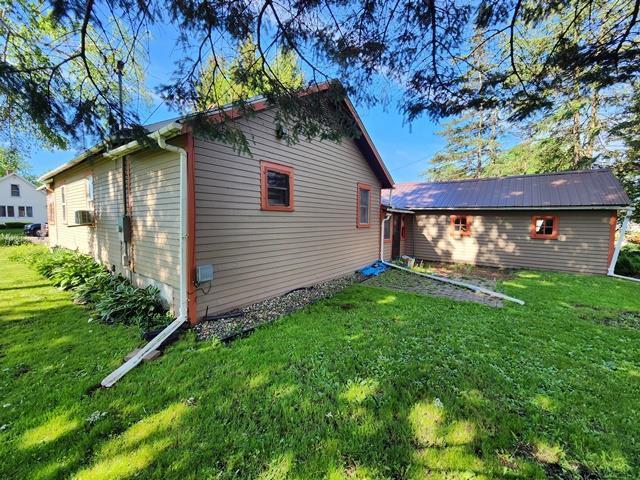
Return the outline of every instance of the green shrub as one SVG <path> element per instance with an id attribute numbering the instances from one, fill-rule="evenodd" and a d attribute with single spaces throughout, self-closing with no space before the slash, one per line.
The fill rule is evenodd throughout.
<path id="1" fill-rule="evenodd" d="M 622 247 L 615 268 L 615 273 L 626 276 L 640 277 L 640 244 L 628 243 Z"/>
<path id="2" fill-rule="evenodd" d="M 0 246 L 14 246 L 30 244 L 30 240 L 24 237 L 18 235 L 5 233 L 0 233 Z"/>
<path id="3" fill-rule="evenodd" d="M 36 248 L 18 247 L 23 249 L 14 253 L 11 258 L 29 264 L 42 275 L 50 279 L 58 287 L 72 290 L 75 302 L 82 304 L 93 310 L 98 319 L 106 323 L 120 323 L 128 325 L 136 325 L 146 330 L 164 326 L 172 320 L 162 303 L 159 291 L 156 287 L 137 288 L 121 275 L 113 275 L 90 257 L 79 253 L 60 248 L 50 251 L 42 247 Z"/>
<path id="4" fill-rule="evenodd" d="M 640 231 L 635 231 L 637 232 L 628 232 L 626 235 L 626 240 L 631 243 L 636 244 L 640 244 Z"/>
<path id="5" fill-rule="evenodd" d="M 121 323 L 129 325 L 136 325 L 144 329 L 149 329 L 168 324 L 169 317 L 160 301 L 159 289 L 151 285 L 145 288 L 138 288 L 126 282 L 114 282 L 109 285 L 109 289 L 98 297 L 98 301 L 94 305 L 97 316 L 104 323 Z"/>
<path id="6" fill-rule="evenodd" d="M 74 289 L 74 300 L 76 303 L 94 306 L 97 303 L 106 295 L 110 294 L 116 287 L 119 283 L 127 283 L 127 280 L 121 275 L 113 275 L 106 271 L 104 271 L 90 278 L 84 283 Z"/>
<path id="7" fill-rule="evenodd" d="M 90 278 L 105 271 L 104 267 L 95 262 L 92 258 L 78 253 L 63 249 L 56 249 L 48 254 L 35 256 L 30 262 L 39 273 L 52 280 L 53 284 L 64 289 L 72 289 L 87 282 Z"/>
<path id="8" fill-rule="evenodd" d="M 22 228 L 27 225 L 28 225 L 32 222 L 5 222 L 4 227 L 5 228 L 9 229 L 10 228 Z"/>

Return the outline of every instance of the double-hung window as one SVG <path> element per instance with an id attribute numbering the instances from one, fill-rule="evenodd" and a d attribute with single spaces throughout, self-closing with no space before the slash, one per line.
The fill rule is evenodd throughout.
<path id="1" fill-rule="evenodd" d="M 17 184 L 11 184 L 11 196 L 14 197 L 20 197 L 20 186 Z"/>
<path id="2" fill-rule="evenodd" d="M 392 216 L 385 221 L 384 220 L 383 237 L 385 241 L 390 241 L 391 239 L 391 225 L 393 220 Z"/>
<path id="3" fill-rule="evenodd" d="M 60 188 L 61 199 L 61 203 L 62 215 L 63 223 L 66 224 L 67 222 L 66 200 L 65 195 L 65 185 Z"/>
<path id="4" fill-rule="evenodd" d="M 93 209 L 94 205 L 94 189 L 93 176 L 89 174 L 86 178 L 86 184 L 85 188 L 86 192 L 87 205 L 89 209 Z"/>
<path id="5" fill-rule="evenodd" d="M 279 211 L 290 212 L 294 210 L 294 172 L 292 167 L 282 165 L 270 162 L 261 161 L 261 209 L 269 211 Z"/>
<path id="6" fill-rule="evenodd" d="M 26 216 L 29 217 L 33 217 L 33 207 L 31 206 L 26 206 Z"/>
<path id="7" fill-rule="evenodd" d="M 48 223 L 53 225 L 54 223 L 55 225 L 55 216 L 56 218 L 55 210 L 55 206 L 54 193 L 52 192 L 47 194 L 47 209 Z"/>
<path id="8" fill-rule="evenodd" d="M 371 186 L 363 183 L 357 183 L 357 213 L 356 226 L 359 228 L 366 228 L 370 227 L 371 190 Z"/>
<path id="9" fill-rule="evenodd" d="M 25 207 L 23 206 L 19 206 L 18 209 L 18 216 L 21 217 L 25 217 Z"/>

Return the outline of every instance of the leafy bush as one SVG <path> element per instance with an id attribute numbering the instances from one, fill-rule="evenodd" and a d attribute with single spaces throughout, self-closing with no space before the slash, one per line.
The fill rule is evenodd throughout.
<path id="1" fill-rule="evenodd" d="M 104 267 L 95 262 L 92 258 L 78 253 L 63 249 L 55 249 L 50 254 L 44 255 L 40 255 L 34 258 L 33 263 L 34 268 L 42 275 L 52 280 L 53 284 L 64 289 L 73 289 L 83 284 L 93 277 L 105 271 Z"/>
<path id="2" fill-rule="evenodd" d="M 56 286 L 73 291 L 75 301 L 92 309 L 99 320 L 108 323 L 120 323 L 128 325 L 136 325 L 147 330 L 166 325 L 172 319 L 162 303 L 159 291 L 156 287 L 137 288 L 121 275 L 113 275 L 90 257 L 65 249 L 56 249 L 52 251 L 31 249 L 18 252 L 11 257 L 31 265 L 42 275 L 50 279 Z"/>
<path id="3" fill-rule="evenodd" d="M 631 276 L 640 277 L 640 244 L 628 243 L 622 247 L 615 268 L 615 273 L 626 276 Z"/>
<path id="4" fill-rule="evenodd" d="M 93 305 L 99 301 L 106 293 L 115 288 L 114 284 L 117 282 L 123 282 L 127 280 L 120 275 L 115 276 L 106 271 L 103 271 L 91 277 L 84 283 L 74 289 L 74 300 L 76 303 L 88 305 Z"/>
<path id="5" fill-rule="evenodd" d="M 106 323 L 120 323 L 139 326 L 144 329 L 148 329 L 164 325 L 168 322 L 169 318 L 160 301 L 159 290 L 154 286 L 148 286 L 144 288 L 137 288 L 126 281 L 112 283 L 110 289 L 100 296 L 95 306 L 95 310 L 100 320 Z"/>
<path id="6" fill-rule="evenodd" d="M 631 243 L 636 244 L 640 244 L 640 231 L 636 231 L 638 232 L 627 233 L 626 236 L 626 240 Z"/>
<path id="7" fill-rule="evenodd" d="M 12 246 L 23 245 L 31 243 L 27 238 L 17 235 L 4 233 L 0 233 L 0 246 Z"/>

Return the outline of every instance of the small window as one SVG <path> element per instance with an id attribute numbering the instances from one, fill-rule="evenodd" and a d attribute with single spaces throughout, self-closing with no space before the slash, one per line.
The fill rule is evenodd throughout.
<path id="1" fill-rule="evenodd" d="M 356 224 L 358 228 L 368 228 L 370 225 L 370 210 L 371 188 L 369 184 L 357 183 L 357 222 Z"/>
<path id="2" fill-rule="evenodd" d="M 15 217 L 15 213 L 14 206 L 7 206 L 7 216 L 10 217 Z"/>
<path id="3" fill-rule="evenodd" d="M 293 168 L 269 162 L 261 161 L 261 210 L 283 211 L 290 212 L 294 210 L 293 191 Z"/>
<path id="4" fill-rule="evenodd" d="M 23 206 L 19 206 L 18 209 L 18 216 L 21 217 L 25 217 L 25 207 Z"/>
<path id="5" fill-rule="evenodd" d="M 402 240 L 406 240 L 406 234 L 407 236 L 406 227 L 406 217 L 405 215 L 401 215 L 401 219 L 400 238 Z"/>
<path id="6" fill-rule="evenodd" d="M 462 215 L 451 215 L 450 220 L 451 228 L 454 235 L 459 236 L 471 236 L 471 227 L 472 219 L 470 216 Z"/>
<path id="7" fill-rule="evenodd" d="M 384 240 L 386 241 L 390 241 L 391 239 L 391 229 L 392 217 L 391 217 L 384 222 L 384 231 L 383 229 L 384 235 Z"/>
<path id="8" fill-rule="evenodd" d="M 26 209 L 26 216 L 32 218 L 33 216 L 33 207 L 29 206 L 27 206 Z"/>
<path id="9" fill-rule="evenodd" d="M 531 221 L 530 232 L 530 237 L 534 239 L 558 239 L 558 216 L 533 216 Z"/>
<path id="10" fill-rule="evenodd" d="M 54 194 L 52 193 L 48 193 L 47 196 L 47 211 L 48 223 L 51 224 L 55 224 L 55 207 Z"/>
<path id="11" fill-rule="evenodd" d="M 93 208 L 94 195 L 94 191 L 93 176 L 89 174 L 86 178 L 86 193 L 87 203 L 90 208 Z"/>
<path id="12" fill-rule="evenodd" d="M 20 188 L 18 184 L 11 184 L 11 196 L 14 197 L 19 197 L 20 195 Z"/>
<path id="13" fill-rule="evenodd" d="M 0 206 L 0 217 L 6 217 L 6 206 Z"/>
<path id="14" fill-rule="evenodd" d="M 63 185 L 60 189 L 61 193 L 61 203 L 62 215 L 63 223 L 67 223 L 66 207 L 65 188 Z"/>

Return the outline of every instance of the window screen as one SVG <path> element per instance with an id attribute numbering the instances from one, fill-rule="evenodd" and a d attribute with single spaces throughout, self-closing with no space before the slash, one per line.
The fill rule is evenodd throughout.
<path id="1" fill-rule="evenodd" d="M 7 216 L 10 217 L 14 217 L 15 215 L 15 213 L 14 206 L 7 206 Z"/>
<path id="2" fill-rule="evenodd" d="M 370 195 L 369 190 L 362 188 L 360 190 L 360 224 L 369 224 L 369 209 Z"/>
<path id="3" fill-rule="evenodd" d="M 284 206 L 288 207 L 290 204 L 290 188 L 289 175 L 285 173 L 269 170 L 267 173 L 268 197 L 268 204 L 271 206 Z"/>
<path id="4" fill-rule="evenodd" d="M 26 216 L 29 217 L 33 217 L 33 207 L 29 206 L 27 206 L 26 209 Z"/>
<path id="5" fill-rule="evenodd" d="M 20 188 L 18 184 L 11 184 L 11 196 L 15 197 L 19 197 L 20 195 Z"/>

